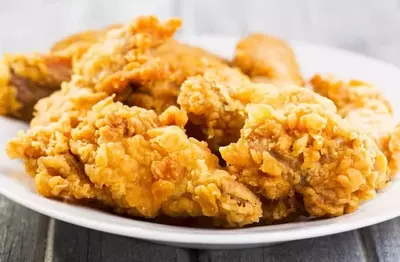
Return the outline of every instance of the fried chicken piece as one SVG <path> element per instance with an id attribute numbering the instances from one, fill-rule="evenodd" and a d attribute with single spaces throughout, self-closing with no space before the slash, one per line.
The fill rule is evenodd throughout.
<path id="1" fill-rule="evenodd" d="M 252 84 L 249 79 L 238 70 L 226 67 L 215 70 L 211 69 L 205 71 L 203 76 L 197 76 L 188 78 L 183 84 L 178 99 L 178 103 L 182 109 L 187 112 L 190 120 L 205 135 L 210 147 L 214 150 L 220 145 L 227 144 L 239 138 L 239 131 L 244 122 L 244 105 L 253 100 L 263 96 L 264 92 L 263 88 L 257 89 L 257 86 Z"/>
<path id="2" fill-rule="evenodd" d="M 59 103 L 63 104 L 62 94 L 71 93 L 80 93 L 79 88 L 85 89 L 90 88 L 103 98 L 105 94 L 110 95 L 116 93 L 117 95 L 116 99 L 120 101 L 125 101 L 135 87 L 164 77 L 169 72 L 167 68 L 161 64 L 149 54 L 151 50 L 152 46 L 158 46 L 169 37 L 180 23 L 181 20 L 171 19 L 164 24 L 159 22 L 157 18 L 151 16 L 147 17 L 140 17 L 124 26 L 110 31 L 102 42 L 92 45 L 85 54 L 74 65 L 74 72 L 70 81 L 63 84 L 64 90 L 53 96 L 44 99 L 38 102 L 35 108 L 36 112 L 34 118 L 31 122 L 32 125 L 45 125 L 51 122 L 56 122 L 64 114 L 65 108 L 59 106 Z"/>
<path id="3" fill-rule="evenodd" d="M 87 80 L 88 74 L 84 75 L 74 74 L 69 82 L 64 82 L 61 90 L 54 93 L 50 96 L 39 101 L 35 107 L 36 112 L 33 120 L 32 118 L 31 125 L 33 131 L 29 130 L 27 136 L 29 139 L 29 132 L 36 134 L 36 129 L 45 128 L 54 129 L 59 128 L 60 132 L 62 131 L 64 135 L 68 135 L 75 126 L 79 123 L 79 119 L 83 118 L 95 103 L 105 98 L 108 94 L 104 92 L 95 90 L 96 85 L 105 78 L 101 75 L 105 72 L 101 70 L 98 77 L 91 75 L 91 82 Z M 147 42 L 153 39 L 158 40 L 158 35 L 164 35 L 164 28 L 155 17 L 140 17 L 123 28 L 134 28 L 136 33 L 136 38 L 143 42 Z M 122 64 L 118 60 L 114 63 L 106 63 L 107 66 L 116 70 Z M 141 83 L 145 83 L 146 79 L 137 78 L 132 79 L 132 83 L 136 83 L 133 80 L 137 81 Z M 107 45 L 103 43 L 106 46 L 96 45 L 95 50 L 103 48 L 105 53 Z M 92 62 L 87 56 L 87 60 L 93 67 L 96 60 L 94 57 Z M 117 38 L 111 34 L 112 43 L 117 42 Z M 112 50 L 116 50 L 114 45 L 107 46 Z M 131 38 L 135 38 L 134 35 L 126 34 Z M 127 40 L 122 37 L 120 42 L 124 42 Z M 143 28 L 145 33 L 143 35 L 140 28 Z M 28 173 L 31 165 L 27 164 Z M 147 68 L 143 67 L 144 70 L 151 71 Z M 94 56 L 93 49 L 90 53 Z M 120 30 L 116 31 L 124 35 Z M 130 60 L 134 63 L 134 57 Z M 142 52 L 147 52 L 144 48 Z M 25 138 L 22 135 L 20 139 Z M 112 58 L 109 62 L 113 62 Z M 95 79 L 99 82 L 94 82 Z M 133 51 L 137 51 L 135 48 Z"/>
<path id="4" fill-rule="evenodd" d="M 114 199 L 123 199 L 129 206 L 134 207 L 145 217 L 153 217 L 157 215 L 160 209 L 166 214 L 172 216 L 210 216 L 225 220 L 230 224 L 239 226 L 257 221 L 262 212 L 257 199 L 251 192 L 242 185 L 234 181 L 234 177 L 222 170 L 218 170 L 218 160 L 209 150 L 206 143 L 187 137 L 182 128 L 186 124 L 187 116 L 176 108 L 170 108 L 157 118 L 155 112 L 136 107 L 130 108 L 119 103 L 112 103 L 110 99 L 93 108 L 93 112 L 72 133 L 71 150 L 85 165 L 86 174 L 95 184 L 109 187 Z M 166 125 L 175 124 L 177 126 L 164 126 Z"/>
<path id="5" fill-rule="evenodd" d="M 336 105 L 338 109 L 338 113 L 344 118 L 351 110 L 357 109 L 368 108 L 378 112 L 387 113 L 392 114 L 392 109 L 390 104 L 379 89 L 372 85 L 359 80 L 351 80 L 347 82 L 338 79 L 331 75 L 324 76 L 318 75 L 313 76 L 310 82 L 315 92 L 332 100 Z"/>
<path id="6" fill-rule="evenodd" d="M 89 30 L 72 35 L 59 41 L 53 45 L 50 52 L 46 54 L 35 53 L 27 54 L 6 54 L 0 63 L 0 115 L 9 115 L 28 121 L 32 118 L 33 108 L 37 101 L 44 97 L 48 96 L 55 91 L 60 89 L 61 83 L 70 79 L 72 65 L 74 60 L 78 59 L 91 45 L 102 40 L 107 32 L 119 26 L 115 25 L 101 30 Z"/>
<path id="7" fill-rule="evenodd" d="M 78 60 L 74 61 L 75 75 L 79 75 L 79 83 L 74 86 L 91 87 L 99 91 L 105 90 L 110 94 L 118 92 L 122 101 L 131 93 L 130 84 L 137 85 L 157 80 L 169 72 L 167 67 L 148 55 L 152 48 L 156 48 L 169 38 L 180 25 L 180 19 L 171 19 L 164 24 L 160 23 L 156 17 L 140 17 L 125 26 L 113 26 L 100 31 L 91 31 L 78 34 L 62 41 L 53 46 L 51 54 L 13 55 L 6 56 L 0 64 L 0 114 L 4 115 L 8 114 L 29 121 L 32 117 L 33 107 L 39 99 L 46 97 L 60 88 L 61 82 L 70 80 L 71 70 L 71 60 L 73 54 L 80 57 L 82 52 L 88 48 L 87 53 L 81 57 L 82 61 Z"/>
<path id="8" fill-rule="evenodd" d="M 28 131 L 19 135 L 9 143 L 7 150 L 10 157 L 23 159 L 27 170 L 35 179 L 38 191 L 45 196 L 78 201 L 92 199 L 115 208 L 116 212 L 151 218 L 163 213 L 172 216 L 202 216 L 213 217 L 218 225 L 227 226 L 241 226 L 257 222 L 262 213 L 261 204 L 255 195 L 226 171 L 219 169 L 217 156 L 212 155 L 205 142 L 200 142 L 192 138 L 188 138 L 182 128 L 186 124 L 187 115 L 174 107 L 168 109 L 159 116 L 153 111 L 137 107 L 130 107 L 112 101 L 113 97 L 104 98 L 115 91 L 117 96 L 134 85 L 145 84 L 158 76 L 157 67 L 149 66 L 151 57 L 148 53 L 171 34 L 176 24 L 174 19 L 162 26 L 154 17 L 144 17 L 129 25 L 110 32 L 102 44 L 93 45 L 77 63 L 86 62 L 75 67 L 71 82 L 64 82 L 61 90 L 38 102 L 35 116 Z M 115 54 L 107 58 L 106 54 Z M 107 76 L 111 72 L 112 80 Z"/>
<path id="9" fill-rule="evenodd" d="M 178 41 L 171 39 L 152 52 L 152 55 L 160 59 L 161 63 L 165 64 L 170 68 L 171 73 L 168 79 L 157 81 L 138 87 L 127 102 L 130 105 L 134 105 L 149 109 L 152 109 L 159 113 L 163 112 L 166 108 L 172 105 L 177 105 L 177 98 L 179 94 L 181 85 L 188 77 L 203 74 L 207 68 L 211 68 L 228 67 L 225 60 L 207 51 L 197 47 L 180 43 Z"/>
<path id="10" fill-rule="evenodd" d="M 321 104 L 329 110 L 335 112 L 337 107 L 329 100 L 318 95 L 308 89 L 295 87 L 278 89 L 274 86 L 269 84 L 253 83 L 244 75 L 238 69 L 227 68 L 210 69 L 205 72 L 203 76 L 192 77 L 183 83 L 178 99 L 178 102 L 182 109 L 187 112 L 190 120 L 194 125 L 198 126 L 205 135 L 210 147 L 215 150 L 218 146 L 225 145 L 238 140 L 240 134 L 240 130 L 243 126 L 246 115 L 245 110 L 246 105 L 252 103 L 264 103 L 280 106 L 284 104 L 305 102 Z"/>
<path id="11" fill-rule="evenodd" d="M 94 105 L 92 109 L 78 118 L 78 122 L 66 127 L 60 125 L 63 121 L 54 122 L 46 126 L 36 126 L 29 130 L 27 135 L 23 135 L 11 141 L 8 147 L 9 157 L 25 159 L 29 171 L 35 178 L 38 190 L 42 195 L 62 198 L 95 199 L 107 205 L 115 207 L 117 211 L 131 215 L 152 218 L 162 213 L 171 216 L 204 216 L 213 217 L 218 223 L 228 227 L 241 226 L 257 222 L 262 213 L 261 204 L 255 195 L 226 171 L 219 169 L 217 156 L 212 155 L 205 142 L 200 142 L 186 136 L 182 128 L 187 120 L 186 114 L 173 107 L 166 110 L 162 115 L 158 116 L 152 111 L 137 107 L 128 107 L 118 102 L 114 103 L 111 96 Z M 70 119 L 75 119 L 76 112 L 72 108 L 82 106 L 87 109 L 87 101 L 78 101 L 69 98 L 66 104 L 72 104 L 70 111 L 73 115 Z M 72 127 L 71 132 L 64 132 Z"/>
<path id="12" fill-rule="evenodd" d="M 110 25 L 105 28 L 96 30 L 88 30 L 73 34 L 58 41 L 51 46 L 50 51 L 51 53 L 59 55 L 66 57 L 70 57 L 73 60 L 79 59 L 89 48 L 89 47 L 95 43 L 101 42 L 105 37 L 108 32 L 114 29 L 120 28 L 122 25 Z"/>
<path id="13" fill-rule="evenodd" d="M 26 55 L 6 55 L 0 63 L 0 115 L 8 115 L 28 121 L 32 118 L 33 105 L 40 99 L 49 95 L 60 88 L 61 83 L 70 79 L 71 63 L 69 58 L 62 56 L 51 54 L 43 54 L 34 53 Z"/>
<path id="14" fill-rule="evenodd" d="M 181 24 L 181 20 L 173 17 L 162 24 L 155 16 L 145 16 L 135 19 L 126 25 L 108 32 L 102 42 L 92 45 L 80 59 L 74 65 L 74 74 L 80 75 L 87 85 L 94 88 L 97 91 L 103 91 L 109 94 L 115 93 L 126 96 L 132 91 L 131 85 L 139 85 L 159 79 L 169 72 L 168 66 L 163 63 L 158 59 L 151 59 L 151 52 L 160 46 L 172 36 Z"/>
<path id="15" fill-rule="evenodd" d="M 253 82 L 271 83 L 279 86 L 284 85 L 292 85 L 303 86 L 304 84 L 294 53 L 290 46 L 282 40 L 268 35 L 260 34 L 252 34 L 239 41 L 236 47 L 234 61 L 234 65 L 242 70 L 245 74 L 249 75 Z"/>
<path id="16" fill-rule="evenodd" d="M 71 153 L 69 147 L 69 139 L 72 128 L 76 126 L 80 118 L 86 115 L 87 111 L 95 104 L 107 96 L 103 93 L 94 93 L 90 88 L 70 88 L 65 85 L 63 89 L 54 93 L 49 97 L 41 100 L 37 106 L 44 110 L 40 116 L 47 119 L 37 119 L 38 126 L 33 122 L 30 129 L 26 133 L 22 132 L 15 138 L 8 143 L 6 150 L 10 158 L 18 158 L 23 159 L 27 173 L 34 177 L 37 190 L 41 194 L 47 197 L 56 197 L 64 199 L 95 199 L 112 205 L 113 201 L 109 192 L 105 191 L 91 183 L 84 173 L 84 167 Z"/>
<path id="17" fill-rule="evenodd" d="M 246 185 L 254 192 L 261 195 L 270 200 L 281 202 L 283 206 L 288 206 L 283 202 L 290 200 L 297 194 L 302 196 L 305 208 L 310 215 L 318 217 L 337 216 L 356 210 L 360 202 L 374 197 L 376 190 L 385 186 L 388 179 L 386 175 L 387 163 L 386 158 L 369 136 L 361 134 L 355 131 L 338 115 L 318 105 L 306 104 L 289 104 L 285 106 L 276 108 L 267 104 L 255 104 L 247 106 L 248 116 L 238 141 L 220 149 L 221 154 L 228 164 L 228 171 L 237 176 L 238 180 Z"/>
<path id="18" fill-rule="evenodd" d="M 35 106 L 35 117 L 31 120 L 30 125 L 31 127 L 42 126 L 46 126 L 52 123 L 60 122 L 63 126 L 63 129 L 67 132 L 69 132 L 71 127 L 75 126 L 81 117 L 85 116 L 88 110 L 99 101 L 107 97 L 107 94 L 103 92 L 95 92 L 90 88 L 79 86 L 79 82 L 78 77 L 74 76 L 73 80 L 70 82 L 63 83 L 62 88 L 48 97 L 41 99 Z"/>
<path id="19" fill-rule="evenodd" d="M 371 136 L 376 142 L 387 158 L 389 167 L 388 171 L 391 177 L 395 176 L 399 170 L 400 156 L 400 148 L 399 144 L 400 138 L 400 123 L 395 128 L 395 121 L 392 112 L 392 108 L 389 101 L 387 100 L 379 89 L 372 85 L 358 80 L 351 80 L 347 82 L 337 79 L 330 75 L 324 77 L 316 74 L 311 80 L 311 84 L 314 90 L 322 95 L 331 99 L 338 106 L 338 113 L 352 125 L 356 129 Z"/>

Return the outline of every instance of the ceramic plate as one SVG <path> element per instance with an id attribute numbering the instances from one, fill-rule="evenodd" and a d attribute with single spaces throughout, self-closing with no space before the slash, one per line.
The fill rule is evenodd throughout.
<path id="1" fill-rule="evenodd" d="M 395 181 L 386 191 L 378 193 L 375 199 L 362 205 L 355 213 L 331 219 L 240 229 L 225 230 L 221 229 L 198 229 L 164 225 L 122 217 L 90 208 L 72 205 L 44 198 L 37 194 L 34 188 L 32 179 L 24 173 L 22 162 L 9 160 L 2 149 L 0 156 L 0 193 L 20 204 L 43 214 L 74 224 L 106 232 L 178 246 L 197 248 L 243 248 L 253 246 L 259 246 L 287 241 L 316 237 L 352 230 L 385 221 L 400 215 L 400 206 L 397 202 L 400 197 L 400 182 Z M 344 78 L 358 78 L 377 84 L 389 98 L 396 99 L 400 85 L 400 70 L 383 62 L 346 51 L 299 42 L 291 42 L 295 51 L 304 76 L 308 78 L 315 73 L 332 73 Z M 234 48 L 237 38 L 217 37 L 192 37 L 183 39 L 187 42 L 215 52 L 228 58 L 232 57 Z M 28 127 L 17 121 L 4 118 L 0 118 L 0 143 L 1 149 L 5 146 L 7 140 L 14 136 L 18 130 Z M 400 103 L 392 102 L 396 111 L 399 112 Z"/>

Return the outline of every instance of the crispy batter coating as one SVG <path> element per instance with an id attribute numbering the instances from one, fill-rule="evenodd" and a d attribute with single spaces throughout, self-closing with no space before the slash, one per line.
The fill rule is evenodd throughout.
<path id="1" fill-rule="evenodd" d="M 240 135 L 240 130 L 243 126 L 246 115 L 245 112 L 245 106 L 250 103 L 265 103 L 278 106 L 289 103 L 297 103 L 304 102 L 321 104 L 329 110 L 335 112 L 337 107 L 329 100 L 320 96 L 309 90 L 304 88 L 293 87 L 281 88 L 281 91 L 273 85 L 252 83 L 249 79 L 238 70 L 231 68 L 219 68 L 217 69 L 207 69 L 203 76 L 192 77 L 185 81 L 181 88 L 181 92 L 178 98 L 178 103 L 188 114 L 190 120 L 193 124 L 198 126 L 205 135 L 211 148 L 215 149 L 221 145 L 226 145 L 237 140 Z"/>
<path id="2" fill-rule="evenodd" d="M 7 150 L 10 157 L 24 159 L 27 165 L 28 172 L 34 176 L 39 193 L 48 196 L 72 199 L 95 199 L 109 206 L 115 206 L 117 211 L 131 215 L 152 218 L 162 213 L 171 216 L 204 216 L 213 217 L 221 226 L 241 226 L 257 222 L 262 213 L 260 201 L 254 194 L 226 171 L 219 169 L 217 156 L 212 155 L 205 142 L 200 142 L 186 136 L 182 128 L 187 120 L 186 114 L 173 107 L 166 110 L 162 115 L 158 116 L 154 112 L 142 108 L 125 106 L 109 97 L 95 105 L 92 110 L 86 111 L 88 102 L 69 99 L 66 103 L 82 109 L 78 122 L 66 127 L 59 124 L 66 122 L 58 121 L 46 126 L 37 126 L 30 129 L 26 135 L 21 135 L 10 142 Z M 73 120 L 77 111 L 71 110 Z"/>
<path id="3" fill-rule="evenodd" d="M 34 53 L 30 54 L 21 54 L 5 55 L 0 62 L 0 115 L 8 115 L 22 119 L 26 121 L 30 120 L 32 116 L 33 107 L 39 99 L 48 96 L 56 90 L 60 88 L 61 82 L 69 80 L 71 71 L 71 63 L 70 58 L 53 54 L 43 54 Z"/>
<path id="4" fill-rule="evenodd" d="M 103 29 L 80 32 L 55 43 L 48 54 L 7 55 L 0 62 L 0 114 L 30 120 L 34 109 L 30 129 L 10 141 L 6 150 L 10 158 L 24 160 L 26 171 L 34 178 L 37 191 L 46 197 L 81 203 L 94 203 L 111 208 L 117 213 L 138 217 L 157 218 L 161 216 L 210 218 L 216 227 L 240 227 L 259 222 L 268 223 L 292 221 L 301 215 L 320 217 L 337 216 L 355 211 L 361 202 L 373 198 L 377 190 L 385 187 L 400 168 L 400 124 L 394 127 L 391 105 L 374 86 L 357 80 L 347 82 L 317 75 L 311 80 L 315 92 L 305 88 L 293 50 L 284 41 L 267 35 L 253 34 L 237 43 L 233 69 L 223 58 L 199 48 L 170 39 L 182 23 L 176 17 L 161 23 L 155 16 L 143 16 L 125 25 L 114 25 Z M 226 161 L 227 167 L 221 167 L 218 160 Z M 220 152 L 222 160 L 212 152 Z"/>
<path id="5" fill-rule="evenodd" d="M 154 16 L 145 16 L 135 19 L 126 25 L 112 30 L 108 32 L 102 41 L 91 46 L 86 52 L 74 65 L 74 74 L 80 75 L 88 85 L 98 91 L 103 91 L 110 94 L 127 92 L 128 94 L 131 90 L 130 86 L 141 84 L 159 79 L 169 72 L 167 65 L 160 63 L 159 59 L 151 59 L 151 51 L 161 45 L 172 36 L 181 24 L 181 20 L 174 18 L 168 20 L 163 24 Z"/>
<path id="6" fill-rule="evenodd" d="M 221 155 L 227 162 L 229 172 L 237 175 L 239 181 L 249 186 L 253 192 L 260 194 L 271 200 L 282 201 L 293 198 L 296 193 L 302 196 L 306 211 L 311 215 L 319 217 L 326 216 L 336 216 L 354 211 L 361 201 L 374 197 L 376 189 L 384 187 L 387 181 L 386 173 L 387 161 L 383 154 L 369 137 L 352 130 L 346 121 L 336 114 L 329 111 L 319 105 L 305 104 L 293 105 L 292 103 L 277 109 L 265 104 L 247 106 L 248 116 L 238 141 L 220 149 Z"/>
<path id="7" fill-rule="evenodd" d="M 84 121 L 72 132 L 71 150 L 85 165 L 86 174 L 95 184 L 109 187 L 114 199 L 122 199 L 131 207 L 135 207 L 144 217 L 155 217 L 161 208 L 165 214 L 172 216 L 199 216 L 203 215 L 226 219 L 230 223 L 242 225 L 258 220 L 257 213 L 257 198 L 241 184 L 234 182 L 234 178 L 224 171 L 218 169 L 218 162 L 216 157 L 210 153 L 206 143 L 198 141 L 185 135 L 183 129 L 176 126 L 164 126 L 163 120 L 173 119 L 182 126 L 186 123 L 187 116 L 176 108 L 169 108 L 157 119 L 155 112 L 136 107 L 129 108 L 118 103 L 112 104 L 110 99 L 102 104 L 96 106 L 88 116 L 88 122 Z M 171 120 L 166 122 L 171 125 Z"/>
<path id="8" fill-rule="evenodd" d="M 166 64 L 170 69 L 171 73 L 167 79 L 152 82 L 148 84 L 138 87 L 127 102 L 130 105 L 136 105 L 145 108 L 154 110 L 159 113 L 163 112 L 168 107 L 172 105 L 177 105 L 177 98 L 179 94 L 181 85 L 189 76 L 202 75 L 207 68 L 212 68 L 227 67 L 225 61 L 221 58 L 200 48 L 185 44 L 179 43 L 178 41 L 171 39 L 152 52 L 152 55 L 160 59 L 160 62 Z"/>
<path id="9" fill-rule="evenodd" d="M 250 76 L 254 82 L 271 83 L 279 86 L 284 85 L 294 85 L 303 86 L 304 84 L 294 53 L 290 46 L 281 39 L 267 35 L 261 34 L 252 34 L 239 41 L 236 47 L 234 61 L 234 65 L 241 69 L 246 74 Z"/>
<path id="10" fill-rule="evenodd" d="M 114 208 L 116 212 L 151 218 L 161 214 L 172 216 L 201 216 L 212 217 L 217 225 L 229 227 L 242 226 L 257 222 L 262 215 L 261 202 L 252 192 L 227 172 L 219 168 L 217 156 L 212 155 L 205 142 L 200 142 L 193 138 L 187 138 L 183 128 L 187 121 L 187 114 L 175 107 L 168 108 L 159 116 L 153 111 L 137 107 L 129 107 L 117 102 L 113 102 L 113 96 L 121 100 L 121 95 L 133 85 L 141 85 L 157 79 L 159 67 L 154 67 L 150 53 L 173 33 L 180 21 L 173 20 L 161 25 L 155 17 L 143 17 L 126 26 L 110 31 L 103 42 L 91 46 L 74 67 L 74 73 L 70 81 L 63 83 L 61 90 L 39 101 L 36 106 L 36 115 L 29 130 L 11 141 L 8 146 L 7 151 L 10 157 L 23 159 L 28 173 L 35 177 L 36 185 L 39 192 L 45 196 L 71 200 L 94 200 Z M 118 94 L 107 98 L 113 92 Z"/>
<path id="11" fill-rule="evenodd" d="M 83 166 L 70 152 L 68 142 L 72 128 L 78 124 L 80 118 L 86 115 L 88 110 L 95 104 L 106 97 L 106 94 L 94 93 L 91 89 L 77 88 L 70 88 L 66 85 L 62 90 L 55 92 L 51 96 L 40 101 L 38 105 L 41 109 L 49 112 L 50 115 L 40 114 L 41 118 L 36 120 L 37 125 L 33 122 L 30 129 L 25 133 L 21 132 L 18 136 L 9 142 L 6 151 L 11 158 L 19 158 L 24 160 L 26 171 L 35 178 L 36 187 L 39 193 L 47 197 L 57 197 L 65 199 L 96 199 L 102 202 L 106 202 L 112 205 L 112 201 L 110 193 L 98 188 L 84 175 Z"/>
<path id="12" fill-rule="evenodd" d="M 105 94 L 117 94 L 116 99 L 120 101 L 125 101 L 137 85 L 145 84 L 163 77 L 168 72 L 168 68 L 163 65 L 160 71 L 160 64 L 148 54 L 152 46 L 158 46 L 169 37 L 180 24 L 180 20 L 172 19 L 163 24 L 154 17 L 151 16 L 147 17 L 140 17 L 134 20 L 130 23 L 122 27 L 110 31 L 102 42 L 92 45 L 87 52 L 74 65 L 74 72 L 69 82 L 63 83 L 63 90 L 57 94 L 39 101 L 35 107 L 35 116 L 30 125 L 45 125 L 50 122 L 55 122 L 69 109 L 61 106 L 65 101 L 62 96 L 70 93 L 79 94 L 79 88 L 85 89 L 84 94 L 89 87 L 95 92 L 97 96 L 104 98 Z"/>
<path id="13" fill-rule="evenodd" d="M 359 80 L 351 80 L 347 82 L 337 79 L 333 76 L 329 75 L 325 76 L 316 75 L 310 80 L 314 90 L 322 95 L 327 97 L 334 101 L 338 108 L 338 113 L 351 124 L 354 128 L 371 136 L 376 142 L 387 158 L 389 167 L 388 171 L 391 177 L 395 176 L 399 170 L 400 156 L 400 146 L 398 146 L 400 141 L 400 125 L 395 126 L 395 122 L 392 113 L 392 108 L 389 102 L 378 88 L 368 83 L 363 82 Z"/>
<path id="14" fill-rule="evenodd" d="M 67 132 L 69 132 L 70 128 L 75 126 L 81 117 L 85 116 L 87 111 L 91 109 L 91 107 L 99 101 L 107 97 L 107 94 L 103 92 L 95 92 L 91 89 L 79 85 L 79 78 L 75 75 L 71 81 L 63 83 L 62 88 L 48 97 L 41 99 L 35 106 L 35 115 L 30 124 L 31 127 L 42 126 L 46 126 L 52 123 L 61 123 L 63 129 Z"/>
<path id="15" fill-rule="evenodd" d="M 191 122 L 200 129 L 203 134 L 205 134 L 210 147 L 215 150 L 220 145 L 227 144 L 239 138 L 239 131 L 244 122 L 244 105 L 264 95 L 260 92 L 267 92 L 261 88 L 257 90 L 257 86 L 252 84 L 249 79 L 238 70 L 226 67 L 227 68 L 211 69 L 206 70 L 203 76 L 199 76 L 191 77 L 183 83 L 178 99 L 178 102 L 182 109 L 187 112 Z"/>
<path id="16" fill-rule="evenodd" d="M 90 30 L 78 33 L 65 38 L 59 41 L 53 45 L 49 53 L 45 54 L 36 53 L 24 54 L 6 54 L 0 63 L 0 115 L 9 115 L 28 121 L 32 118 L 33 107 L 38 100 L 49 95 L 60 88 L 62 82 L 70 79 L 72 64 L 77 59 L 93 44 L 102 40 L 107 32 L 119 26 L 115 25 L 101 30 Z"/>
<path id="17" fill-rule="evenodd" d="M 368 108 L 379 112 L 392 114 L 392 109 L 390 103 L 384 96 L 381 91 L 372 85 L 359 80 L 351 80 L 347 82 L 338 79 L 331 75 L 322 76 L 318 74 L 313 76 L 310 82 L 315 92 L 332 100 L 336 105 L 338 109 L 338 113 L 344 118 L 351 110 L 357 109 Z"/>
<path id="18" fill-rule="evenodd" d="M 169 71 L 167 66 L 152 58 L 150 52 L 154 48 L 158 47 L 170 37 L 180 25 L 180 19 L 171 19 L 163 24 L 157 18 L 151 16 L 138 18 L 124 26 L 112 26 L 102 30 L 82 32 L 65 39 L 55 44 L 49 54 L 11 55 L 6 56 L 0 64 L 0 115 L 9 114 L 29 121 L 32 117 L 33 107 L 39 99 L 49 96 L 54 91 L 60 89 L 61 82 L 70 80 L 72 62 L 74 57 L 74 73 L 79 76 L 79 86 L 93 88 L 98 91 L 105 91 L 109 94 L 119 93 L 118 100 L 126 100 L 132 91 L 128 86 L 144 84 L 165 77 Z"/>

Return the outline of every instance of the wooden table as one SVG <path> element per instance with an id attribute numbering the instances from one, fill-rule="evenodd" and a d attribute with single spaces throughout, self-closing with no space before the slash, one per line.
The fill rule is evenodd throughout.
<path id="1" fill-rule="evenodd" d="M 90 0 L 54 1 L 28 0 L 0 1 L 0 52 L 9 51 L 25 51 L 44 48 L 52 41 L 66 34 L 82 29 L 120 21 L 125 21 L 136 15 L 147 13 L 155 13 L 164 18 L 173 15 L 183 17 L 185 24 L 181 34 L 208 34 L 243 35 L 252 31 L 264 31 L 288 39 L 296 39 L 325 44 L 367 54 L 400 66 L 400 0 L 387 0 L 383 1 L 371 0 L 313 0 L 249 1 L 179 0 L 133 1 L 125 0 L 104 2 Z M 31 211 L 0 196 L 0 261 L 188 261 L 345 261 L 400 261 L 400 219 L 396 219 L 360 230 L 324 237 L 281 244 L 268 247 L 242 250 L 224 251 L 191 250 L 160 245 L 99 232 L 58 221 Z M 29 39 L 28 46 L 25 39 Z"/>

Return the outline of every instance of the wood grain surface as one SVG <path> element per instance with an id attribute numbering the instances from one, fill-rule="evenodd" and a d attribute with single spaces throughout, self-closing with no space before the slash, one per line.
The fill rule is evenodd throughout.
<path id="1" fill-rule="evenodd" d="M 184 25 L 179 34 L 192 35 L 244 35 L 255 31 L 271 33 L 286 39 L 296 39 L 338 47 L 369 55 L 400 66 L 400 0 L 334 0 L 280 0 L 251 0 L 245 1 L 233 0 L 191 0 L 117 1 L 73 0 L 69 1 L 53 0 L 16 0 L 12 1 L 0 1 L 0 53 L 44 50 L 53 41 L 67 34 L 91 27 L 100 27 L 109 23 L 122 22 L 141 14 L 155 14 L 163 18 L 171 16 L 181 16 L 184 20 Z M 261 248 L 225 251 L 194 250 L 171 247 L 104 233 L 53 220 L 20 206 L 0 196 L 0 261 L 166 261 L 307 261 L 400 261 L 400 219 L 396 219 L 360 230 L 324 237 L 287 243 Z"/>

